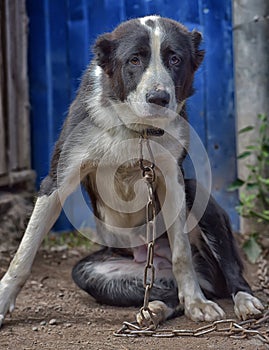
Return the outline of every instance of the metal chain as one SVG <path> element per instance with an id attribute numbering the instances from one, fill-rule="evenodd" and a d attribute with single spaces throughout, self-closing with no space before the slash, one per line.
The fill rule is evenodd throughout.
<path id="1" fill-rule="evenodd" d="M 146 229 L 147 251 L 147 258 L 145 267 L 144 272 L 144 277 L 143 282 L 145 290 L 144 298 L 144 302 L 142 307 L 139 312 L 142 318 L 143 322 L 147 327 L 156 328 L 158 324 L 155 324 L 154 318 L 151 311 L 148 306 L 149 302 L 150 293 L 154 283 L 155 277 L 155 268 L 153 263 L 154 255 L 154 247 L 156 236 L 156 203 L 154 191 L 154 184 L 156 176 L 155 171 L 155 163 L 154 158 L 149 142 L 148 138 L 141 136 L 139 141 L 140 147 L 140 161 L 139 159 L 140 168 L 142 171 L 142 176 L 145 181 L 147 185 L 148 191 L 148 201 L 146 207 Z M 146 143 L 150 158 L 150 162 L 145 162 L 143 155 L 143 144 Z M 149 315 L 149 319 L 145 316 Z"/>
<path id="2" fill-rule="evenodd" d="M 259 316 L 240 322 L 233 319 L 228 319 L 218 320 L 204 326 L 194 329 L 171 329 L 165 328 L 156 330 L 158 325 L 155 323 L 153 315 L 149 307 L 149 301 L 150 293 L 154 283 L 155 277 L 155 268 L 153 263 L 154 255 L 154 245 L 156 237 L 156 202 L 154 192 L 154 184 L 156 176 L 155 171 L 155 163 L 153 154 L 147 137 L 141 136 L 139 141 L 140 149 L 140 155 L 139 164 L 142 171 L 142 176 L 146 183 L 148 188 L 148 201 L 146 207 L 146 220 L 147 258 L 144 273 L 144 285 L 145 291 L 144 298 L 144 302 L 139 312 L 143 320 L 144 327 L 139 326 L 137 322 L 130 323 L 125 321 L 122 327 L 113 334 L 118 337 L 136 337 L 147 336 L 163 338 L 180 337 L 188 336 L 195 337 L 199 337 L 208 334 L 220 334 L 232 337 L 238 339 L 246 338 L 250 336 L 258 338 L 261 341 L 269 348 L 269 328 L 264 327 L 269 321 L 269 311 Z M 143 155 L 143 146 L 145 142 L 150 156 L 150 161 L 145 161 Z"/>
<path id="3" fill-rule="evenodd" d="M 257 319 L 255 318 L 240 322 L 233 319 L 227 319 L 219 320 L 195 329 L 169 329 L 167 328 L 155 330 L 142 328 L 136 323 L 123 322 L 123 326 L 113 335 L 120 337 L 135 337 L 148 336 L 161 338 L 182 337 L 200 337 L 204 335 L 215 334 L 229 336 L 236 339 L 241 339 L 250 337 L 254 337 L 260 340 L 269 348 L 269 331 L 268 326 L 264 327 L 269 323 L 269 310 Z"/>

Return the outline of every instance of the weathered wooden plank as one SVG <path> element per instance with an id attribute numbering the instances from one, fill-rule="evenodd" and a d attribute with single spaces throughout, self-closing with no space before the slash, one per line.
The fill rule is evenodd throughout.
<path id="1" fill-rule="evenodd" d="M 26 169 L 30 167 L 30 148 L 29 129 L 28 106 L 27 62 L 27 28 L 25 6 L 25 0 L 16 0 L 12 1 L 4 0 L 0 3 L 1 9 L 0 62 L 0 159 L 0 175 L 6 174 L 6 176 L 1 176 L 1 185 L 5 185 L 10 184 L 12 171 L 17 171 L 21 169 Z"/>
<path id="2" fill-rule="evenodd" d="M 7 186 L 7 185 L 11 186 L 15 184 L 27 181 L 31 181 L 33 184 L 34 180 L 35 182 L 36 174 L 34 170 L 23 170 L 21 171 L 12 171 L 7 175 L 0 176 L 0 187 L 3 186 Z"/>
<path id="3" fill-rule="evenodd" d="M 29 111 L 28 100 L 29 102 L 28 89 L 27 64 L 27 30 L 28 22 L 25 7 L 25 0 L 15 0 L 15 14 L 16 30 L 14 39 L 16 47 L 16 54 L 14 71 L 16 71 L 16 100 L 17 138 L 18 169 L 26 169 L 30 167 L 30 139 L 29 116 Z"/>
<path id="4" fill-rule="evenodd" d="M 2 100 L 2 91 L 0 91 L 0 174 L 5 174 L 7 169 L 6 164 L 5 143 L 5 138 L 4 119 L 3 109 Z M 0 73 L 0 81 L 1 79 L 1 71 Z M 0 88 L 1 90 L 3 89 L 1 88 Z"/>
<path id="5" fill-rule="evenodd" d="M 13 39 L 14 37 L 14 24 L 15 2 L 6 0 L 5 1 L 5 46 L 4 50 L 5 56 L 5 63 L 4 67 L 6 75 L 6 112 L 8 117 L 7 121 L 8 135 L 8 165 L 9 171 L 14 170 L 18 168 L 17 146 L 16 119 L 16 103 L 14 99 L 16 95 L 16 90 L 15 81 L 16 75 L 14 69 L 14 64 L 16 53 L 16 46 Z"/>
<path id="6" fill-rule="evenodd" d="M 4 111 L 3 100 L 4 88 L 3 81 L 4 83 L 3 74 L 4 73 L 3 66 L 3 52 L 2 31 L 2 27 L 0 24 L 0 174 L 2 174 L 6 173 L 7 169 L 6 158 L 5 137 L 4 118 Z M 1 1 L 0 6 L 0 23 L 3 23 L 4 18 L 3 17 L 3 4 Z"/>
<path id="7" fill-rule="evenodd" d="M 2 174 L 6 173 L 7 169 L 6 164 L 5 142 L 5 136 L 4 121 L 4 117 L 2 99 L 2 83 L 0 89 L 1 89 L 0 94 L 0 174 Z M 1 77 L 2 74 L 0 70 L 0 81 L 2 80 Z"/>

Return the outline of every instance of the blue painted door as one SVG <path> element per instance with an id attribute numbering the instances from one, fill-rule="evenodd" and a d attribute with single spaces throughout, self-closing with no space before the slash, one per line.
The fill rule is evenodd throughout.
<path id="1" fill-rule="evenodd" d="M 58 136 L 69 105 L 74 97 L 82 74 L 92 56 L 90 48 L 99 34 L 111 30 L 122 21 L 135 17 L 156 14 L 172 18 L 183 23 L 190 29 L 197 28 L 203 33 L 206 56 L 204 63 L 197 73 L 195 82 L 196 92 L 188 104 L 188 113 L 190 122 L 200 137 L 208 153 L 212 170 L 212 193 L 219 203 L 228 211 L 235 229 L 238 229 L 238 218 L 234 208 L 237 202 L 237 194 L 227 192 L 227 187 L 236 177 L 235 117 L 234 112 L 233 87 L 232 26 L 231 0 L 177 0 L 173 1 L 161 0 L 27 0 L 27 8 L 30 22 L 29 39 L 29 66 L 31 109 L 32 143 L 32 164 L 37 173 L 38 185 L 48 172 L 49 162 L 54 143 Z M 89 215 L 82 211 L 75 195 L 67 204 L 69 213 L 78 226 L 83 222 L 83 215 Z M 71 227 L 63 214 L 55 225 L 56 230 L 70 229 Z M 191 166 L 187 164 L 187 172 L 193 177 Z"/>

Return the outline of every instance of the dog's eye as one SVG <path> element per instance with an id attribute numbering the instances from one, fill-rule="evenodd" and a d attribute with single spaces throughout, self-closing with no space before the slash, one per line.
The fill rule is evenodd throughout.
<path id="1" fill-rule="evenodd" d="M 170 56 L 169 60 L 169 64 L 173 66 L 178 65 L 180 64 L 181 60 L 181 58 L 180 57 L 176 55 L 171 55 L 173 56 Z"/>
<path id="2" fill-rule="evenodd" d="M 130 60 L 129 62 L 133 65 L 138 66 L 142 63 L 141 62 L 138 56 L 133 56 Z"/>

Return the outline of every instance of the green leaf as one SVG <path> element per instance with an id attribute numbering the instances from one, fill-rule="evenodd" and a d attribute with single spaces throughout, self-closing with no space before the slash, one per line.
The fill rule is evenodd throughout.
<path id="1" fill-rule="evenodd" d="M 249 211 L 249 212 L 252 217 L 255 217 L 260 219 L 265 222 L 269 222 L 269 216 L 267 215 L 263 212 L 259 212 L 252 210 Z"/>
<path id="2" fill-rule="evenodd" d="M 242 159 L 247 157 L 251 155 L 252 153 L 249 151 L 245 151 L 243 152 L 237 156 L 238 159 Z"/>
<path id="3" fill-rule="evenodd" d="M 259 118 L 262 122 L 266 122 L 267 120 L 267 116 L 264 114 L 258 114 L 257 118 L 258 116 L 258 120 Z"/>
<path id="4" fill-rule="evenodd" d="M 245 149 L 252 150 L 256 150 L 259 148 L 255 145 L 250 145 L 245 147 L 247 148 Z"/>
<path id="5" fill-rule="evenodd" d="M 257 188 L 258 187 L 258 183 L 251 182 L 253 183 L 247 183 L 246 188 L 247 190 L 251 190 Z"/>
<path id="6" fill-rule="evenodd" d="M 253 235 L 244 243 L 243 248 L 250 262 L 254 264 L 256 262 L 260 255 L 262 251 L 261 247 L 260 246 L 257 241 L 257 236 L 255 235 Z"/>
<path id="7" fill-rule="evenodd" d="M 264 134 L 265 130 L 266 132 L 267 127 L 268 126 L 264 123 L 263 122 L 260 126 L 259 131 L 260 135 Z"/>
<path id="8" fill-rule="evenodd" d="M 256 165 L 248 164 L 244 165 L 252 172 L 254 173 L 257 172 L 257 168 L 258 169 Z"/>
<path id="9" fill-rule="evenodd" d="M 263 144 L 262 147 L 262 151 L 268 153 L 269 153 L 269 144 Z"/>
<path id="10" fill-rule="evenodd" d="M 255 204 L 253 203 L 257 196 L 258 195 L 251 193 L 253 194 L 247 194 L 246 197 L 247 200 L 250 204 L 252 206 Z"/>
<path id="11" fill-rule="evenodd" d="M 269 185 L 269 178 L 264 178 L 260 176 L 259 175 L 258 179 L 260 182 L 266 185 Z"/>
<path id="12" fill-rule="evenodd" d="M 248 132 L 254 129 L 254 126 L 249 126 L 245 127 L 241 129 L 240 129 L 238 133 L 241 134 L 247 132 Z"/>
<path id="13" fill-rule="evenodd" d="M 267 144 L 263 144 L 261 148 L 262 154 L 264 158 L 264 159 L 268 158 L 269 154 L 269 145 Z"/>
<path id="14" fill-rule="evenodd" d="M 230 192 L 237 190 L 242 186 L 243 186 L 245 182 L 242 180 L 238 178 L 238 179 L 235 180 L 232 184 L 228 186 L 227 190 Z"/>

